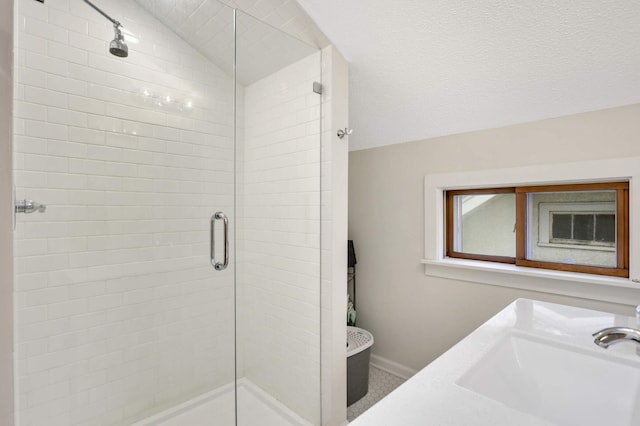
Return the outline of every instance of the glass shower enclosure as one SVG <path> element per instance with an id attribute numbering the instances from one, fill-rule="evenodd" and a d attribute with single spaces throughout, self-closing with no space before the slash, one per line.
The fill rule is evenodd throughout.
<path id="1" fill-rule="evenodd" d="M 321 81 L 321 51 L 219 1 L 95 0 L 97 5 L 120 23 L 128 49 L 128 58 L 112 56 L 108 49 L 115 26 L 81 0 L 16 1 L 18 23 L 16 30 L 14 168 L 17 198 L 47 205 L 43 213 L 17 214 L 15 231 L 16 409 L 17 425 L 191 425 L 321 424 L 320 367 L 320 292 L 321 96 L 312 89 Z"/>

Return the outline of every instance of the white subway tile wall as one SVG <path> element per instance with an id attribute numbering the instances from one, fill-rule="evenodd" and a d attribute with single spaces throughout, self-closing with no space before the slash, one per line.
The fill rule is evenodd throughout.
<path id="1" fill-rule="evenodd" d="M 320 423 L 320 162 L 321 156 L 320 121 L 321 96 L 312 91 L 313 81 L 320 81 L 321 55 L 320 51 L 244 88 L 244 182 L 241 199 L 238 244 L 240 248 L 239 285 L 242 294 L 240 330 L 242 338 L 244 375 L 302 416 L 316 424 Z"/>
<path id="2" fill-rule="evenodd" d="M 43 4 L 32 0 L 21 0 L 18 4 L 15 101 L 15 175 L 18 198 L 30 198 L 48 205 L 46 214 L 19 215 L 15 236 L 17 375 L 17 413 L 20 426 L 124 425 L 233 380 L 233 268 L 215 273 L 209 264 L 209 218 L 216 210 L 234 214 L 233 80 L 142 9 L 137 3 L 123 0 L 102 0 L 99 5 L 137 35 L 140 43 L 129 43 L 130 57 L 122 60 L 108 54 L 108 43 L 113 37 L 112 25 L 82 1 L 48 0 Z M 168 95 L 182 104 L 162 102 Z M 228 21 L 231 26 L 231 10 L 224 8 Z M 184 103 L 193 102 L 190 112 Z"/>

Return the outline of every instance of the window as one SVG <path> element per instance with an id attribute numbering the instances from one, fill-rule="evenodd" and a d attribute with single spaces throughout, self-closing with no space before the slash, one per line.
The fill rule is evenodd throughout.
<path id="1" fill-rule="evenodd" d="M 547 242 L 555 244 L 584 245 L 606 247 L 615 247 L 615 229 L 616 225 L 615 218 L 615 212 L 608 213 L 554 212 L 549 212 L 549 220 L 551 223 L 551 227 Z M 542 234 L 541 239 L 545 237 Z"/>
<path id="2" fill-rule="evenodd" d="M 533 186 L 445 191 L 445 252 L 448 257 L 506 263 L 530 267 L 624 277 L 629 277 L 628 242 L 628 182 Z"/>

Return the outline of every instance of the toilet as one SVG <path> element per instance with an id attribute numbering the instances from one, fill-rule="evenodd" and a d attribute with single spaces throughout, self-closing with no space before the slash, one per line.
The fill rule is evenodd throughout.
<path id="1" fill-rule="evenodd" d="M 365 330 L 357 327 L 347 326 L 347 406 L 351 405 L 359 400 L 367 394 L 369 381 L 369 368 L 371 348 L 374 342 L 372 334 Z"/>

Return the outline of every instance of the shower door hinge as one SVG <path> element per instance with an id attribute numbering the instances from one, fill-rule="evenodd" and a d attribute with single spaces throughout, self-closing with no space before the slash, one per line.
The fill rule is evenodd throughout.
<path id="1" fill-rule="evenodd" d="M 321 83 L 317 82 L 313 82 L 313 92 L 317 93 L 318 94 L 322 94 L 322 90 L 323 88 Z"/>

